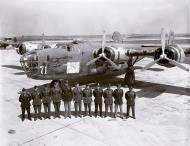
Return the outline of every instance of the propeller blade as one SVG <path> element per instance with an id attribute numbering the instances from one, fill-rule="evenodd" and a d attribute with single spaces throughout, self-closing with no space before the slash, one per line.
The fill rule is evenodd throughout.
<path id="1" fill-rule="evenodd" d="M 104 30 L 102 37 L 102 53 L 104 53 L 104 49 L 106 44 L 106 35 Z"/>
<path id="2" fill-rule="evenodd" d="M 88 62 L 87 63 L 86 65 L 88 66 L 92 64 L 102 57 L 103 56 L 99 56 L 99 57 L 93 59 Z"/>
<path id="3" fill-rule="evenodd" d="M 151 67 L 152 66 L 160 60 L 162 58 L 160 58 L 156 60 L 151 62 L 141 69 L 144 71 Z"/>
<path id="4" fill-rule="evenodd" d="M 189 71 L 190 70 L 178 62 L 174 61 L 176 60 L 169 59 L 168 57 L 164 58 L 166 59 L 179 68 L 185 71 Z"/>
<path id="5" fill-rule="evenodd" d="M 44 49 L 45 42 L 44 35 L 44 31 L 42 34 L 42 49 Z"/>
<path id="6" fill-rule="evenodd" d="M 168 38 L 168 45 L 170 45 L 174 44 L 174 42 L 175 36 L 174 31 L 170 30 Z"/>
<path id="7" fill-rule="evenodd" d="M 119 70 L 121 66 L 116 65 L 115 63 L 105 56 L 103 56 L 111 65 L 111 66 L 117 70 Z"/>
<path id="8" fill-rule="evenodd" d="M 165 42 L 166 44 L 165 39 L 166 41 L 165 35 L 165 31 L 163 27 L 161 30 L 161 42 L 162 50 L 162 54 L 165 54 L 165 44 L 166 46 Z"/>

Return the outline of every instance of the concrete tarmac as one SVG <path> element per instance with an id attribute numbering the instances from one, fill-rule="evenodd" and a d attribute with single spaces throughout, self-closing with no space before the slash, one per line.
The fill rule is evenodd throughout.
<path id="1" fill-rule="evenodd" d="M 121 146 L 125 145 L 130 146 L 135 146 L 139 145 L 144 146 L 190 146 L 190 72 L 186 72 L 176 67 L 170 69 L 156 65 L 155 65 L 150 69 L 143 72 L 139 69 L 149 63 L 153 59 L 146 58 L 136 64 L 137 68 L 136 73 L 136 81 L 135 91 L 137 91 L 136 108 L 136 119 L 128 118 L 121 119 L 119 117 L 115 119 L 110 117 L 103 118 L 97 117 L 98 118 L 88 116 L 80 118 L 75 118 L 72 114 L 72 118 L 64 119 L 64 107 L 62 102 L 61 108 L 62 114 L 60 119 L 54 119 L 52 114 L 51 119 L 35 120 L 30 121 L 26 119 L 23 123 L 20 118 L 21 111 L 20 104 L 18 100 L 19 96 L 18 92 L 24 87 L 29 89 L 35 85 L 40 85 L 51 82 L 49 81 L 40 81 L 27 78 L 19 67 L 19 55 L 13 50 L 1 50 L 0 54 L 0 132 L 1 146 L 14 146 L 18 145 L 29 146 L 35 146 L 39 145 L 44 146 L 63 146 L 67 145 L 76 146 L 76 145 L 81 146 L 87 145 L 96 146 Z M 123 96 L 123 110 L 126 114 L 126 102 Z M 117 81 L 122 81 L 123 75 L 118 77 Z M 92 103 L 92 111 L 94 111 L 94 103 Z M 31 113 L 34 113 L 32 105 L 31 107 Z M 74 111 L 74 106 L 72 102 L 72 111 Z M 112 86 L 112 90 L 116 88 L 116 86 Z M 190 68 L 190 65 L 184 64 L 189 68 Z M 126 91 L 127 91 L 127 88 L 121 87 Z M 9 68 L 14 66 L 16 68 L 14 69 Z M 53 105 L 51 110 L 54 112 Z"/>

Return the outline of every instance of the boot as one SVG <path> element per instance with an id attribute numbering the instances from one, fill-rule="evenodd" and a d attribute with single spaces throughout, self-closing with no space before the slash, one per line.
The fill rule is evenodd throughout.
<path id="1" fill-rule="evenodd" d="M 28 119 L 31 121 L 32 120 L 30 115 L 29 117 L 28 115 Z"/>
<path id="2" fill-rule="evenodd" d="M 22 121 L 24 121 L 25 117 L 23 115 L 22 117 Z"/>

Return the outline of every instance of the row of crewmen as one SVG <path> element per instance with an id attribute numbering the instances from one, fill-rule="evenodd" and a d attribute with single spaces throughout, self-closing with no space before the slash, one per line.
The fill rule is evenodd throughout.
<path id="1" fill-rule="evenodd" d="M 30 92 L 23 88 L 19 100 L 21 102 L 22 118 L 23 122 L 25 118 L 25 110 L 28 114 L 28 119 L 31 120 L 30 106 L 32 105 L 30 103 L 32 99 L 32 103 L 34 110 L 34 120 L 42 119 L 42 115 L 41 111 L 42 103 L 44 108 L 44 118 L 50 118 L 51 106 L 52 102 L 54 106 L 55 118 L 57 117 L 60 118 L 60 111 L 61 101 L 63 101 L 65 110 L 65 118 L 71 118 L 71 102 L 74 102 L 75 113 L 75 117 L 82 117 L 82 101 L 84 104 L 84 116 L 92 116 L 91 108 L 92 102 L 92 97 L 94 97 L 95 111 L 95 116 L 96 118 L 99 112 L 99 117 L 103 117 L 102 109 L 103 97 L 104 99 L 105 109 L 105 113 L 104 117 L 108 117 L 108 109 L 110 109 L 110 116 L 116 118 L 118 111 L 118 107 L 120 110 L 120 117 L 124 119 L 123 112 L 123 98 L 124 92 L 119 83 L 116 89 L 112 91 L 110 83 L 104 91 L 98 83 L 96 87 L 93 91 L 88 85 L 82 90 L 78 83 L 75 84 L 75 87 L 71 88 L 67 80 L 63 84 L 60 82 L 54 82 L 52 87 L 46 84 L 41 91 L 37 86 L 34 86 L 34 91 Z M 136 119 L 135 118 L 135 102 L 136 94 L 131 87 L 128 92 L 126 90 L 125 96 L 127 103 L 127 111 L 126 118 L 130 117 L 129 116 L 130 109 L 132 109 L 132 118 Z M 113 106 L 115 103 L 115 110 L 113 113 Z M 88 108 L 88 113 L 86 112 Z"/>

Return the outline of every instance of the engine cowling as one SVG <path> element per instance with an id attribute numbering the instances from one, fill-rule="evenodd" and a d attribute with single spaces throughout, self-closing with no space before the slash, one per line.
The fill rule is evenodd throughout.
<path id="1" fill-rule="evenodd" d="M 117 48 L 113 46 L 106 46 L 104 49 L 104 53 L 106 57 L 110 59 L 111 61 L 116 62 L 120 62 L 128 60 L 128 58 L 126 56 L 126 51 L 128 51 L 124 48 L 120 47 Z M 94 58 L 98 57 L 102 52 L 102 48 L 101 48 L 97 50 L 95 50 L 93 54 Z M 100 60 L 104 61 L 107 59 L 101 58 L 100 59 Z"/>
<path id="2" fill-rule="evenodd" d="M 165 49 L 165 53 L 169 59 L 170 59 L 174 60 L 178 62 L 182 62 L 184 61 L 185 55 L 183 49 L 178 45 L 168 45 L 170 46 L 166 46 Z M 169 61 L 165 59 L 160 59 L 162 60 L 159 60 L 157 64 L 161 65 L 162 66 L 169 67 L 173 67 L 176 65 L 171 64 Z M 156 49 L 154 56 L 154 60 L 155 60 L 159 59 L 161 54 L 162 54 L 162 48 L 157 48 L 159 49 Z"/>
<path id="3" fill-rule="evenodd" d="M 33 44 L 29 43 L 25 42 L 27 43 L 23 43 L 19 45 L 18 45 L 16 50 L 19 55 L 22 55 L 26 53 L 26 52 L 30 52 L 30 51 L 42 48 L 42 45 L 40 44 Z M 45 50 L 46 48 L 50 48 L 52 46 L 46 45 L 44 45 Z"/>
<path id="4" fill-rule="evenodd" d="M 26 49 L 26 45 L 24 44 L 19 45 L 16 49 L 17 53 L 20 55 L 22 55 L 26 53 L 27 52 Z"/>
<path id="5" fill-rule="evenodd" d="M 104 53 L 106 57 L 113 61 L 115 57 L 115 53 L 112 47 L 108 47 L 108 46 L 104 48 Z M 102 52 L 102 48 L 101 48 L 97 50 L 93 53 L 94 58 L 98 57 Z M 105 59 L 103 58 L 100 59 L 103 61 L 105 61 Z"/>

